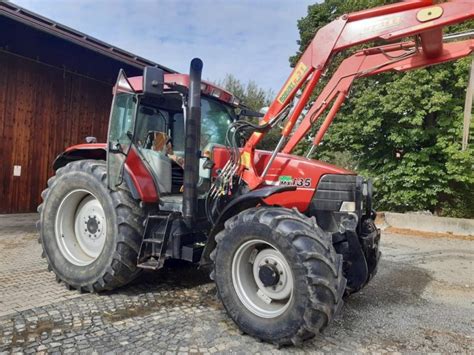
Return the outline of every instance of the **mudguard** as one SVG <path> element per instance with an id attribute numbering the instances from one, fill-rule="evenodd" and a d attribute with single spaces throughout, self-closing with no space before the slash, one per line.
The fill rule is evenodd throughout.
<path id="1" fill-rule="evenodd" d="M 208 236 L 208 239 L 202 254 L 200 264 L 202 266 L 210 263 L 209 255 L 216 245 L 215 240 L 215 235 L 224 228 L 225 221 L 235 215 L 242 211 L 260 204 L 262 205 L 266 205 L 264 201 L 267 198 L 278 193 L 296 190 L 296 186 L 288 186 L 272 186 L 260 188 L 240 196 L 231 201 L 224 209 L 217 219 Z"/>
<path id="2" fill-rule="evenodd" d="M 69 147 L 62 153 L 57 156 L 53 163 L 53 167 L 54 171 L 64 166 L 70 162 L 78 160 L 90 159 L 97 160 L 106 160 L 106 144 L 82 144 Z"/>
<path id="3" fill-rule="evenodd" d="M 144 202 L 158 202 L 158 194 L 152 177 L 146 167 L 132 148 L 125 164 L 123 178 L 133 197 Z M 69 147 L 64 152 L 57 156 L 53 164 L 53 169 L 56 170 L 64 166 L 70 162 L 87 159 L 100 160 L 106 160 L 107 153 L 106 148 L 106 144 L 100 143 L 94 143 L 92 144 L 81 144 Z"/>

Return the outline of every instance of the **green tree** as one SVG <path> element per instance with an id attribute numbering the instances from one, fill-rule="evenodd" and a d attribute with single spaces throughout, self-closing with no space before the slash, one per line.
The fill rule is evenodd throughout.
<path id="1" fill-rule="evenodd" d="M 362 174 L 373 178 L 377 193 L 378 208 L 397 211 L 428 210 L 439 214 L 460 217 L 474 217 L 474 152 L 472 143 L 467 151 L 461 151 L 463 109 L 470 59 L 464 59 L 457 62 L 405 73 L 388 73 L 357 81 L 348 100 L 330 128 L 317 154 L 320 159 L 332 162 L 341 162 Z M 375 6 L 389 2 L 377 0 L 356 1 L 328 0 L 323 3 L 309 6 L 307 16 L 299 20 L 300 48 L 297 54 L 289 59 L 294 65 L 319 28 L 341 14 Z M 473 21 L 452 27 L 450 33 L 474 28 Z M 298 148 L 300 152 L 307 147 L 303 144 Z"/>
<path id="2" fill-rule="evenodd" d="M 258 111 L 264 107 L 268 106 L 272 101 L 274 95 L 271 90 L 267 91 L 260 87 L 253 81 L 248 81 L 246 84 L 241 81 L 231 74 L 227 74 L 223 79 L 217 82 L 217 85 L 231 92 L 241 100 L 244 105 L 255 111 Z"/>
<path id="3" fill-rule="evenodd" d="M 257 85 L 254 81 L 250 81 L 245 84 L 241 81 L 231 74 L 227 74 L 224 79 L 218 82 L 217 85 L 231 92 L 241 100 L 242 104 L 254 111 L 258 112 L 263 108 L 269 106 L 274 98 L 274 93 L 270 90 L 267 91 Z M 258 148 L 272 150 L 276 145 L 279 138 L 279 134 L 276 129 L 268 133 L 260 144 Z M 258 120 L 254 119 L 255 123 Z"/>

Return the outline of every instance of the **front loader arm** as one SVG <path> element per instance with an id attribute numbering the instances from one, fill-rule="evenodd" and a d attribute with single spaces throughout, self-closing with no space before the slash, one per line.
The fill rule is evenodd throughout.
<path id="1" fill-rule="evenodd" d="M 410 36 L 418 36 L 420 43 L 422 57 L 434 59 L 444 54 L 443 46 L 442 28 L 446 26 L 474 18 L 474 5 L 473 0 L 456 0 L 434 5 L 432 0 L 411 0 L 344 15 L 320 29 L 296 65 L 293 71 L 262 120 L 262 124 L 266 124 L 282 113 L 295 98 L 297 92 L 302 89 L 302 94 L 290 113 L 282 132 L 281 139 L 261 177 L 256 173 L 254 165 L 254 150 L 263 137 L 264 133 L 256 132 L 248 139 L 242 153 L 240 174 L 251 190 L 262 184 L 265 174 L 277 153 L 284 147 L 297 121 L 315 89 L 323 72 L 327 69 L 331 58 L 334 54 L 350 47 L 379 39 L 391 41 Z M 289 152 L 304 135 L 297 130 L 297 137 L 293 137 L 283 151 Z M 343 101 L 342 92 L 339 97 L 332 113 L 334 116 Z M 352 71 L 356 72 L 358 67 L 354 67 Z M 306 133 L 309 128 L 301 130 Z M 326 100 L 324 107 L 328 105 Z"/>
<path id="2" fill-rule="evenodd" d="M 427 58 L 422 51 L 418 50 L 414 42 L 406 42 L 395 45 L 384 46 L 363 50 L 344 60 L 306 114 L 304 118 L 294 132 L 283 149 L 282 153 L 290 153 L 294 148 L 308 133 L 311 128 L 333 101 L 334 103 L 314 138 L 312 148 L 316 147 L 321 141 L 335 115 L 347 96 L 354 80 L 358 78 L 370 76 L 390 71 L 397 71 L 402 72 L 452 61 L 465 57 L 474 52 L 474 39 L 444 44 L 442 53 L 434 58 Z M 312 154 L 312 149 L 308 156 Z"/>

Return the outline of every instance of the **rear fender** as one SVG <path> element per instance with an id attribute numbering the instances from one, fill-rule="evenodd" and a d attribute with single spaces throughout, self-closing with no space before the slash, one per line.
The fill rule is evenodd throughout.
<path id="1" fill-rule="evenodd" d="M 158 194 L 152 176 L 135 151 L 132 148 L 125 164 L 123 179 L 130 190 L 133 198 L 149 203 L 156 203 L 158 200 Z M 106 161 L 107 153 L 105 144 L 80 144 L 69 148 L 58 156 L 53 163 L 53 167 L 54 171 L 73 161 L 84 160 L 101 160 Z"/>
<path id="2" fill-rule="evenodd" d="M 92 160 L 106 160 L 107 153 L 105 144 L 80 144 L 68 148 L 62 153 L 57 156 L 53 163 L 53 167 L 54 171 L 60 168 L 73 161 L 89 159 Z"/>
<path id="3" fill-rule="evenodd" d="M 264 187 L 244 194 L 236 198 L 229 203 L 218 217 L 216 222 L 210 232 L 208 238 L 206 245 L 202 254 L 200 264 L 201 266 L 210 263 L 209 255 L 216 246 L 215 237 L 224 227 L 224 223 L 230 218 L 247 209 L 261 205 L 266 205 L 265 200 L 269 197 L 279 193 L 296 190 L 296 186 L 272 186 L 268 187 Z"/>

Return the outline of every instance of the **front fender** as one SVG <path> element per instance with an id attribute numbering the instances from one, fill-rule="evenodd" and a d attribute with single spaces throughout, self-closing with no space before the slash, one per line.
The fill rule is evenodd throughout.
<path id="1" fill-rule="evenodd" d="M 218 232 L 224 228 L 225 221 L 244 210 L 260 205 L 265 205 L 265 199 L 273 195 L 284 192 L 296 190 L 296 186 L 271 186 L 267 187 L 264 187 L 244 194 L 231 201 L 224 209 L 218 217 L 208 236 L 207 242 L 202 254 L 200 264 L 202 266 L 210 263 L 209 255 L 216 245 L 215 238 Z"/>

